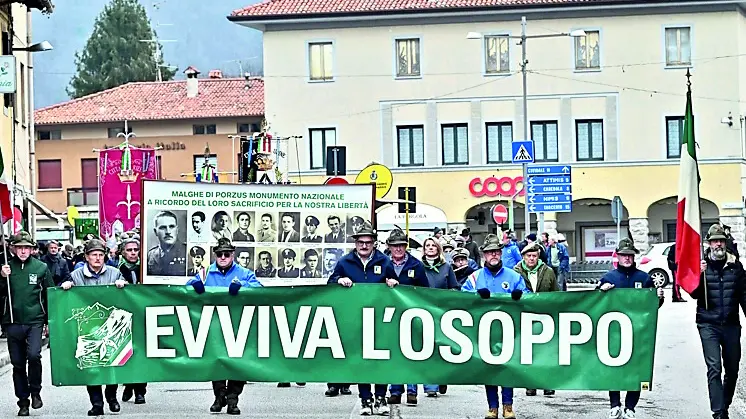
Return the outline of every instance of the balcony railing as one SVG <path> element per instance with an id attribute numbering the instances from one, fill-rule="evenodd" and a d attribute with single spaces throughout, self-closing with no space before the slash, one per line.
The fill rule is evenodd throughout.
<path id="1" fill-rule="evenodd" d="M 98 188 L 67 188 L 67 206 L 97 206 L 99 201 L 99 197 Z"/>

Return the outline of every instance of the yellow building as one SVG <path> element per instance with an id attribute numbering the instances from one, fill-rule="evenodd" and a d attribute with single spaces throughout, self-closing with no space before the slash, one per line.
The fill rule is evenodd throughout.
<path id="1" fill-rule="evenodd" d="M 31 9 L 38 9 L 45 13 L 52 13 L 53 6 L 50 0 L 1 1 L 0 10 L 0 31 L 2 35 L 0 56 L 15 57 L 15 93 L 2 94 L 2 113 L 0 113 L 0 139 L 6 176 L 12 191 L 11 199 L 13 206 L 20 212 L 22 227 L 34 232 L 35 214 L 37 210 L 44 214 L 52 214 L 35 199 L 35 173 L 32 112 L 33 106 L 33 65 L 32 56 L 34 52 L 43 50 L 47 47 L 40 45 L 29 48 L 33 44 L 31 33 Z M 6 234 L 13 225 L 9 222 L 6 226 Z M 4 58 L 4 62 L 12 62 Z"/>
<path id="2" fill-rule="evenodd" d="M 349 3 L 308 0 L 275 0 L 245 7 L 228 17 L 236 23 L 263 32 L 266 107 L 266 117 L 274 130 L 284 135 L 301 137 L 289 154 L 291 170 L 302 183 L 323 182 L 326 146 L 347 145 L 347 169 L 352 176 L 373 160 L 391 168 L 394 178 L 393 199 L 398 185 L 417 187 L 417 201 L 441 209 L 450 227 L 469 226 L 477 238 L 496 229 L 490 210 L 495 203 L 507 203 L 522 181 L 520 165 L 512 165 L 511 142 L 525 138 L 521 48 L 513 37 L 522 34 L 521 15 L 527 18 L 527 35 L 567 34 L 527 41 L 527 116 L 538 163 L 572 166 L 572 213 L 546 213 L 543 231 L 565 233 L 573 256 L 589 259 L 609 257 L 618 239 L 609 204 L 616 195 L 624 202 L 623 229 L 643 251 L 652 242 L 674 241 L 680 146 L 685 100 L 687 67 L 692 69 L 696 136 L 699 143 L 703 230 L 719 219 L 729 225 L 740 247 L 744 240 L 743 200 L 746 147 L 742 104 L 746 98 L 746 14 L 741 4 L 729 1 L 691 2 L 644 0 L 616 3 L 599 0 L 538 2 L 465 2 L 454 0 L 414 3 L 402 0 Z M 515 228 L 522 235 L 524 198 L 518 196 L 515 214 Z M 483 195 L 480 182 L 501 192 Z M 532 217 L 533 232 L 540 227 Z"/>

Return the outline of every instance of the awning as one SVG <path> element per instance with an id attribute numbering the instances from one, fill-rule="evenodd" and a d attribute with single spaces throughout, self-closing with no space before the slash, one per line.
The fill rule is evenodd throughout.
<path id="1" fill-rule="evenodd" d="M 35 207 L 39 211 L 44 215 L 50 219 L 57 222 L 59 229 L 65 229 L 65 220 L 64 220 L 52 211 L 46 207 L 38 201 L 33 196 L 29 195 L 25 195 L 25 199 Z"/>
<path id="2" fill-rule="evenodd" d="M 445 212 L 439 208 L 426 204 L 420 203 L 416 203 L 416 207 L 417 213 L 409 213 L 409 226 L 410 230 L 433 230 L 434 227 L 446 228 L 448 222 Z M 392 205 L 377 212 L 376 217 L 378 230 L 383 231 L 393 230 L 396 226 L 404 230 L 406 223 L 405 214 L 398 213 L 398 205 Z"/>

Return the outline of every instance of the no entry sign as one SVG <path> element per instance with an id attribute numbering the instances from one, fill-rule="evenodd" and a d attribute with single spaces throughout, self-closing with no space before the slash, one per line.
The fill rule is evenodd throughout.
<path id="1" fill-rule="evenodd" d="M 508 219 L 508 211 L 505 206 L 501 204 L 496 204 L 492 209 L 492 215 L 493 219 L 497 224 L 501 224 L 505 223 Z"/>

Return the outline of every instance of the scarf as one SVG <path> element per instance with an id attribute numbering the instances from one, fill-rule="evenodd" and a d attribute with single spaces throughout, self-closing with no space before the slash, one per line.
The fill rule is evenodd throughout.
<path id="1" fill-rule="evenodd" d="M 437 258 L 433 258 L 425 257 L 425 263 L 423 263 L 426 269 L 428 269 L 432 270 L 437 273 L 439 273 L 439 269 L 438 268 L 443 264 L 442 260 L 441 260 Z"/>
<path id="2" fill-rule="evenodd" d="M 503 265 L 502 261 L 501 261 L 494 267 L 492 267 L 488 265 L 485 265 L 486 269 L 492 273 L 494 275 L 496 274 L 502 269 Z"/>
<path id="3" fill-rule="evenodd" d="M 131 271 L 139 271 L 140 261 L 139 256 L 136 262 L 128 262 L 126 258 L 122 257 L 119 263 L 118 267 L 121 268 L 123 265 Z"/>
<path id="4" fill-rule="evenodd" d="M 521 265 L 526 272 L 530 274 L 533 274 L 537 272 L 539 268 L 543 265 L 543 261 L 539 260 L 538 261 L 538 262 L 534 269 L 529 269 L 524 260 L 523 262 L 522 260 Z"/>

